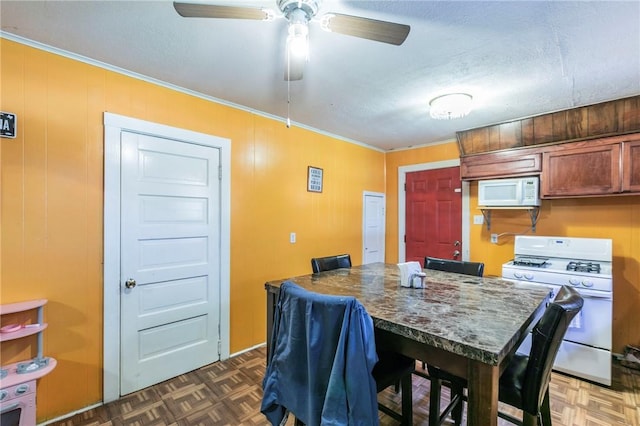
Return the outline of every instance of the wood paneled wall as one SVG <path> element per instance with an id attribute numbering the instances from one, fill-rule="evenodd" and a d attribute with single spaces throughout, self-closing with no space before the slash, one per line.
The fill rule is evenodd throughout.
<path id="1" fill-rule="evenodd" d="M 635 132 L 640 131 L 640 96 L 626 98 L 567 110 L 555 112 L 479 128 L 457 132 L 457 137 L 460 148 L 461 156 L 529 146 L 553 143 L 568 142 Z"/>

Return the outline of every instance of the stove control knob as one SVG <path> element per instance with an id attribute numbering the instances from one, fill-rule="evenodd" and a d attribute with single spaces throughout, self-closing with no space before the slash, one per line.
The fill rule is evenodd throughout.
<path id="1" fill-rule="evenodd" d="M 576 278 L 570 278 L 569 281 L 570 284 L 575 286 L 580 284 L 580 280 Z"/>
<path id="2" fill-rule="evenodd" d="M 584 280 L 583 282 L 582 280 L 582 285 L 585 287 L 593 287 L 594 283 L 592 281 Z"/>
<path id="3" fill-rule="evenodd" d="M 18 396 L 27 393 L 30 389 L 29 385 L 27 384 L 22 384 L 15 389 L 15 395 Z"/>
<path id="4" fill-rule="evenodd" d="M 533 274 L 529 273 L 525 273 L 524 275 L 525 279 L 529 280 L 529 281 L 533 280 L 534 277 Z"/>
<path id="5" fill-rule="evenodd" d="M 523 277 L 523 274 L 519 272 L 514 272 L 514 277 L 519 279 Z"/>
<path id="6" fill-rule="evenodd" d="M 8 397 L 8 391 L 4 390 L 1 390 L 0 393 L 0 401 L 1 401 Z"/>

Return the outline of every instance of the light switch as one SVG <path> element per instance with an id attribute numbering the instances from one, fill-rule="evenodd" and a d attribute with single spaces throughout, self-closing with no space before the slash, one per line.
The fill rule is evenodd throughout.
<path id="1" fill-rule="evenodd" d="M 482 225 L 484 221 L 484 219 L 483 215 L 474 215 L 473 218 L 473 224 L 478 225 Z"/>
<path id="2" fill-rule="evenodd" d="M 296 234 L 295 232 L 291 232 L 290 235 L 290 243 L 296 243 Z"/>

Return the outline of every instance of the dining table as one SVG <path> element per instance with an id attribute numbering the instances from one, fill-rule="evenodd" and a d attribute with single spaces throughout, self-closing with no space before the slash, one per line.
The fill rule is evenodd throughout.
<path id="1" fill-rule="evenodd" d="M 400 286 L 401 273 L 397 264 L 374 263 L 364 265 L 268 281 L 265 285 L 267 300 L 267 363 L 269 359 L 274 313 L 281 283 L 291 281 L 308 290 L 323 294 L 353 296 L 361 303 L 372 318 L 376 332 L 376 344 L 380 345 L 467 379 L 468 384 L 467 405 L 467 424 L 471 426 L 497 426 L 499 377 L 520 344 L 541 316 L 552 293 L 539 287 L 529 287 L 495 277 L 478 277 L 432 270 L 423 270 L 426 274 L 423 289 Z"/>

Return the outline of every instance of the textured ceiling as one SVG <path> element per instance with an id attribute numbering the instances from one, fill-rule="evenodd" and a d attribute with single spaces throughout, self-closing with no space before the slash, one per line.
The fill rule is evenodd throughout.
<path id="1" fill-rule="evenodd" d="M 310 60 L 305 67 L 303 80 L 290 82 L 290 112 L 291 122 L 386 150 L 426 144 L 452 139 L 457 131 L 528 116 L 640 94 L 640 1 L 509 1 L 505 2 L 413 1 L 324 1 L 318 13 L 335 12 L 407 24 L 412 28 L 404 45 L 395 46 L 322 31 L 316 22 L 310 26 Z M 283 119 L 287 117 L 287 83 L 283 80 L 286 21 L 282 18 L 271 22 L 192 18 L 180 18 L 169 1 L 0 1 L 0 20 L 4 37 L 33 41 Z M 439 121 L 429 118 L 429 100 L 444 93 L 461 91 L 474 95 L 474 110 L 463 119 Z M 276 0 L 256 1 L 240 0 L 230 3 L 275 8 Z M 209 1 L 220 5 L 231 2 Z"/>

